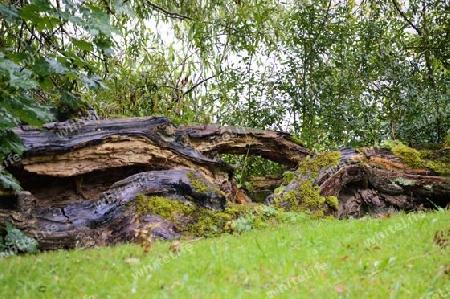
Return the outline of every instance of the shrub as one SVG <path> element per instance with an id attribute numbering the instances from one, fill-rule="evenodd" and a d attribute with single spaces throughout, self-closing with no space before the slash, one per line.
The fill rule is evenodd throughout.
<path id="1" fill-rule="evenodd" d="M 16 228 L 12 224 L 8 223 L 6 225 L 6 237 L 0 237 L 0 251 L 19 253 L 37 253 L 37 248 L 38 242 L 34 238 L 26 236 L 23 232 Z"/>

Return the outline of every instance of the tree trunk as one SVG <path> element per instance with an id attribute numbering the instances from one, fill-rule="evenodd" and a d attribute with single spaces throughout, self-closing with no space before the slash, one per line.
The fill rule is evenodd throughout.
<path id="1" fill-rule="evenodd" d="M 231 127 L 214 125 L 198 126 L 175 126 L 165 116 L 94 121 L 76 121 L 46 124 L 42 129 L 27 127 L 15 128 L 15 132 L 24 142 L 26 149 L 19 162 L 11 165 L 7 168 L 20 182 L 24 190 L 19 192 L 0 190 L 0 227 L 10 222 L 28 234 L 37 238 L 41 249 L 74 248 L 113 244 L 133 239 L 135 230 L 138 226 L 159 223 L 153 233 L 165 239 L 177 238 L 181 235 L 168 220 L 154 214 L 139 216 L 133 203 L 138 195 L 158 196 L 220 212 L 229 202 L 248 203 L 251 199 L 233 183 L 233 169 L 218 158 L 220 154 L 242 154 L 257 155 L 284 165 L 293 170 L 308 156 L 314 159 L 314 154 L 296 142 L 296 138 L 286 133 L 241 127 Z M 322 196 L 336 196 L 340 200 L 337 209 L 327 205 L 324 213 L 342 217 L 358 217 L 367 213 L 376 214 L 391 209 L 415 210 L 448 205 L 450 197 L 450 178 L 436 175 L 427 169 L 412 169 L 388 151 L 369 147 L 358 151 L 346 148 L 341 150 L 342 157 L 337 167 L 321 169 L 313 181 Z M 266 179 L 258 177 L 260 188 L 273 191 L 275 182 L 281 183 L 282 179 L 273 176 Z M 299 186 L 308 177 L 297 172 L 296 176 L 277 197 Z M 296 200 L 300 204 L 304 199 L 299 196 Z M 273 202 L 273 194 L 266 202 Z"/>

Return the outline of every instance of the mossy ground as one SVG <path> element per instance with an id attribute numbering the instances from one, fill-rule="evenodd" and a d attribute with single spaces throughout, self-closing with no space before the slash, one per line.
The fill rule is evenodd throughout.
<path id="1" fill-rule="evenodd" d="M 450 246 L 442 248 L 432 241 L 436 231 L 450 228 L 450 211 L 429 213 L 422 217 L 402 214 L 383 219 L 319 220 L 287 224 L 238 235 L 223 235 L 217 238 L 204 239 L 186 244 L 191 249 L 172 254 L 169 242 L 155 242 L 148 255 L 144 255 L 140 246 L 132 244 L 96 249 L 45 252 L 40 254 L 11 257 L 0 260 L 0 298 L 224 298 L 433 298 L 443 298 L 450 294 Z M 138 259 L 136 263 L 126 262 L 130 258 Z"/>
<path id="2" fill-rule="evenodd" d="M 192 204 L 185 203 L 160 196 L 145 196 L 141 195 L 136 198 L 134 205 L 137 213 L 142 216 L 151 213 L 156 214 L 172 222 L 178 232 L 182 232 L 185 237 L 189 237 L 193 236 L 200 237 L 207 237 L 216 236 L 225 233 L 238 233 L 255 228 L 259 228 L 276 225 L 291 220 L 293 216 L 275 208 L 259 204 L 252 204 L 246 205 L 229 203 L 224 211 L 214 211 Z M 295 217 L 303 217 L 303 215 L 298 215 Z"/>

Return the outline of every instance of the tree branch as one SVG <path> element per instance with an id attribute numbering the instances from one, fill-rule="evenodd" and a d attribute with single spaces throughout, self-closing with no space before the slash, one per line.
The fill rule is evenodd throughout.
<path id="1" fill-rule="evenodd" d="M 168 11 L 169 10 L 164 9 L 164 8 L 152 3 L 148 0 L 146 1 L 148 5 L 157 11 L 158 11 L 172 18 L 182 20 L 193 20 L 191 17 Z"/>
<path id="2" fill-rule="evenodd" d="M 198 82 L 190 88 L 190 89 L 183 93 L 183 95 L 185 95 L 191 92 L 199 86 L 204 83 L 210 80 L 211 79 L 216 77 L 216 75 L 212 75 L 212 76 L 206 78 Z M 219 74 L 221 73 L 220 71 Z"/>
<path id="3" fill-rule="evenodd" d="M 397 0 L 392 0 L 392 2 L 394 6 L 397 11 L 401 16 L 408 24 L 414 28 L 419 35 L 422 35 L 422 33 L 420 29 L 419 29 L 417 25 L 415 25 L 412 21 L 408 19 L 406 15 L 399 7 L 396 1 Z"/>

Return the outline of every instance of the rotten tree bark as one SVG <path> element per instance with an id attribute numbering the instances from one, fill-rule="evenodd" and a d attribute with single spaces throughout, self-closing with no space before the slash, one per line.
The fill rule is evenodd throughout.
<path id="1" fill-rule="evenodd" d="M 357 150 L 350 148 L 344 148 L 340 150 L 341 156 L 338 166 L 322 169 L 317 177 L 313 179 L 313 184 L 319 186 L 319 192 L 321 196 L 337 196 L 339 203 L 337 210 L 327 207 L 326 213 L 339 217 L 362 217 L 366 215 L 379 216 L 395 211 L 401 210 L 408 211 L 426 210 L 449 205 L 450 201 L 450 178 L 438 175 L 429 169 L 415 169 L 410 167 L 388 150 L 376 148 L 361 148 Z M 305 176 L 298 176 L 281 192 L 280 197 L 285 193 L 298 188 L 305 180 Z M 272 202 L 274 197 L 270 197 L 267 202 Z M 298 198 L 300 205 L 304 199 Z"/>
<path id="2" fill-rule="evenodd" d="M 165 116 L 94 121 L 77 121 L 47 124 L 41 130 L 28 127 L 15 128 L 15 132 L 24 142 L 26 150 L 18 163 L 7 168 L 20 182 L 25 191 L 18 192 L 0 191 L 0 228 L 8 221 L 25 232 L 37 238 L 41 249 L 72 248 L 114 244 L 132 239 L 134 230 L 138 224 L 135 210 L 130 205 L 138 195 L 161 196 L 207 208 L 215 211 L 223 209 L 228 202 L 245 203 L 251 201 L 232 181 L 233 169 L 220 160 L 219 154 L 258 155 L 293 169 L 308 156 L 315 157 L 308 149 L 294 142 L 292 136 L 286 133 L 248 128 L 211 125 L 203 126 L 175 126 Z M 341 150 L 342 157 L 338 167 L 331 169 L 323 169 L 314 181 L 323 196 L 334 195 L 339 198 L 339 210 L 329 209 L 328 213 L 341 217 L 357 217 L 369 212 L 376 213 L 390 208 L 411 210 L 430 207 L 431 202 L 441 207 L 448 204 L 450 196 L 450 178 L 437 176 L 427 170 L 410 169 L 400 160 L 387 151 L 367 148 L 359 151 L 347 148 Z M 154 233 L 167 239 L 180 237 L 170 222 L 156 215 L 148 215 L 143 219 L 147 223 L 161 223 Z M 258 179 L 261 189 L 274 190 L 274 182 L 281 182 L 280 178 Z M 295 179 L 286 189 L 295 188 Z"/>

